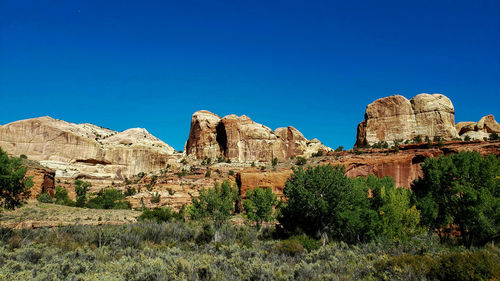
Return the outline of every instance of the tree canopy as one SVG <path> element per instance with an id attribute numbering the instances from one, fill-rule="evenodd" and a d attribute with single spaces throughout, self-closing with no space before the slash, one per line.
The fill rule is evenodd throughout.
<path id="1" fill-rule="evenodd" d="M 499 237 L 500 231 L 500 159 L 494 155 L 483 157 L 478 152 L 462 152 L 457 154 L 435 158 L 428 158 L 422 165 L 423 177 L 412 184 L 417 206 L 422 211 L 422 223 L 437 232 L 442 239 L 460 235 L 462 244 L 468 247 L 475 245 L 482 245 Z"/>
<path id="2" fill-rule="evenodd" d="M 31 178 L 27 178 L 25 177 L 27 169 L 22 163 L 22 158 L 9 157 L 0 147 L 0 204 L 3 208 L 12 209 L 22 204 L 25 197 L 29 195 L 29 189 L 33 184 Z"/>

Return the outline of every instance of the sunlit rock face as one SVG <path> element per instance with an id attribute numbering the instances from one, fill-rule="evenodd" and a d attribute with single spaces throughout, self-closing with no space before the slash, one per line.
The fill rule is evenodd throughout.
<path id="1" fill-rule="evenodd" d="M 420 94 L 409 100 L 400 95 L 396 95 L 378 99 L 367 106 L 365 116 L 365 120 L 358 124 L 356 146 L 362 146 L 371 145 L 383 141 L 392 143 L 397 140 L 410 140 L 417 136 L 433 138 L 438 137 L 445 139 L 451 139 L 459 137 L 455 127 L 454 114 L 454 108 L 452 103 L 446 96 L 439 94 Z"/>
<path id="2" fill-rule="evenodd" d="M 500 134 L 500 125 L 496 121 L 493 115 L 488 115 L 483 117 L 477 122 L 460 122 L 456 124 L 456 129 L 460 136 L 460 138 L 464 139 L 468 137 L 473 140 L 484 140 L 485 138 L 489 138 L 491 133 L 495 133 Z"/>
<path id="3" fill-rule="evenodd" d="M 17 156 L 24 154 L 30 159 L 38 161 L 44 166 L 54 169 L 57 177 L 100 179 L 115 180 L 121 180 L 139 173 L 163 169 L 169 163 L 176 163 L 180 155 L 176 154 L 173 148 L 150 134 L 147 130 L 139 128 L 129 129 L 122 132 L 118 132 L 90 124 L 76 124 L 47 117 L 36 118 L 18 121 L 0 126 L 0 147 L 11 155 Z"/>
<path id="4" fill-rule="evenodd" d="M 260 161 L 270 161 L 275 158 L 280 160 L 287 159 L 293 156 L 308 156 L 320 150 L 331 150 L 316 140 L 307 140 L 299 131 L 292 127 L 279 128 L 274 131 L 264 125 L 256 123 L 246 116 L 229 115 L 222 118 L 210 112 L 203 110 L 194 113 L 192 117 L 190 134 L 185 149 L 188 156 L 192 156 L 198 159 L 223 157 L 237 162 Z"/>

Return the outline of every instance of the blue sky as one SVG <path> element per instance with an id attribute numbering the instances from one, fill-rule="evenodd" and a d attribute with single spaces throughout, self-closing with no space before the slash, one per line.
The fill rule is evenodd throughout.
<path id="1" fill-rule="evenodd" d="M 366 105 L 378 98 L 399 93 L 409 98 L 421 92 L 446 94 L 454 103 L 457 121 L 476 121 L 484 115 L 493 114 L 500 118 L 500 1 L 201 1 L 33 1 L 3 0 L 0 5 L 0 124 L 28 118 L 48 115 L 55 118 L 77 123 L 89 122 L 116 130 L 141 126 L 177 149 L 182 149 L 188 136 L 191 114 L 197 110 L 206 109 L 223 116 L 229 114 L 247 115 L 255 121 L 273 128 L 290 125 L 297 128 L 308 138 L 316 138 L 334 148 L 340 145 L 351 148 L 355 141 L 357 124 L 362 121 Z"/>

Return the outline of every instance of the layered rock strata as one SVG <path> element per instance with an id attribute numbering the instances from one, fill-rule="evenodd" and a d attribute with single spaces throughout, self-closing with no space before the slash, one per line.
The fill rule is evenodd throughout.
<path id="1" fill-rule="evenodd" d="M 452 103 L 446 96 L 439 94 L 420 94 L 409 100 L 400 95 L 396 95 L 383 98 L 377 100 L 367 106 L 365 116 L 365 120 L 358 125 L 356 146 L 360 147 L 370 145 L 384 141 L 390 143 L 399 140 L 411 140 L 417 136 L 430 138 L 439 137 L 443 139 L 452 139 L 458 137 L 454 120 L 454 108 Z"/>
<path id="2" fill-rule="evenodd" d="M 279 160 L 287 159 L 293 156 L 309 156 L 321 150 L 331 150 L 316 140 L 308 140 L 296 129 L 292 127 L 279 128 L 274 131 L 264 125 L 256 123 L 246 116 L 229 115 L 222 118 L 208 111 L 203 111 L 194 112 L 192 117 L 190 134 L 185 149 L 187 155 L 192 156 L 198 159 L 211 158 L 226 158 L 237 162 L 260 161 L 270 161 L 275 158 Z"/>
<path id="3" fill-rule="evenodd" d="M 143 129 L 136 128 L 118 132 L 90 124 L 75 124 L 49 117 L 36 118 L 18 121 L 0 126 L 0 147 L 10 155 L 17 156 L 24 154 L 30 159 L 38 161 L 44 166 L 54 169 L 57 177 L 82 178 L 101 180 L 122 180 L 142 172 L 148 172 L 163 169 L 169 163 L 176 163 L 180 156 L 175 154 L 175 150 Z"/>

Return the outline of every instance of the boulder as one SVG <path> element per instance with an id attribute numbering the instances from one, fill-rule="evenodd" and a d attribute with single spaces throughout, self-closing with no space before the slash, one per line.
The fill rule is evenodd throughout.
<path id="1" fill-rule="evenodd" d="M 496 121 L 493 115 L 488 115 L 483 117 L 477 122 L 460 122 L 455 125 L 459 133 L 460 138 L 464 139 L 468 137 L 473 140 L 481 140 L 489 138 L 491 133 L 500 133 L 500 125 Z"/>
<path id="2" fill-rule="evenodd" d="M 434 138 L 435 136 L 445 139 L 451 139 L 458 136 L 455 126 L 454 119 L 454 109 L 450 100 L 445 96 L 438 94 L 420 94 L 409 100 L 400 95 L 396 95 L 378 99 L 367 106 L 365 114 L 365 120 L 358 125 L 357 132 L 357 138 L 355 146 L 360 147 L 374 144 L 383 141 L 391 143 L 397 140 L 410 140 L 417 136 Z"/>
<path id="3" fill-rule="evenodd" d="M 454 114 L 454 108 L 450 99 L 443 95 L 439 94 L 427 94 L 423 93 L 416 96 L 410 100 L 415 117 L 416 125 L 414 132 L 414 135 L 427 136 L 432 140 L 434 137 L 438 137 L 449 140 L 458 137 L 458 134 L 455 127 Z"/>

